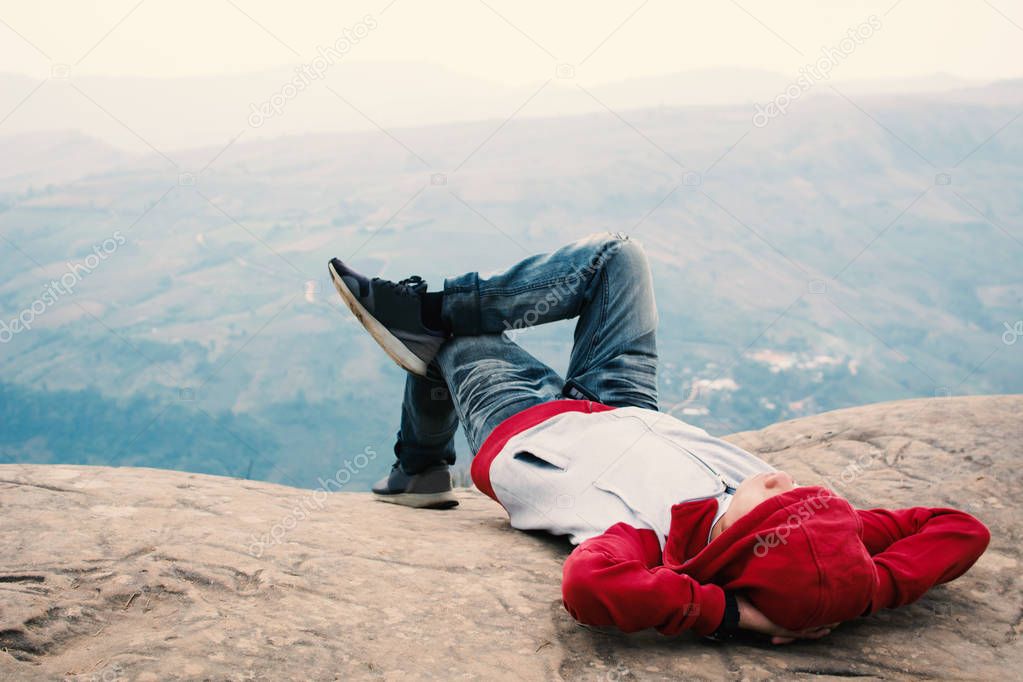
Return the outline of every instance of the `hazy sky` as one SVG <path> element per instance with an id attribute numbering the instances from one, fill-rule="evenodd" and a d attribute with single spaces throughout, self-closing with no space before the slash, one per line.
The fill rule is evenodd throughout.
<path id="1" fill-rule="evenodd" d="M 1018 0 L 886 0 L 882 2 L 819 0 L 685 2 L 666 0 L 614 2 L 531 0 L 381 0 L 353 2 L 334 0 L 31 0 L 0 0 L 0 70 L 45 78 L 55 62 L 69 64 L 73 74 L 175 76 L 238 72 L 309 62 L 317 46 L 330 44 L 369 14 L 377 27 L 346 56 L 353 61 L 426 61 L 511 86 L 548 79 L 558 63 L 574 64 L 579 80 L 595 83 L 709 67 L 756 67 L 791 74 L 817 57 L 822 46 L 835 44 L 851 29 L 876 14 L 882 26 L 842 67 L 842 79 L 914 76 L 940 72 L 983 80 L 1023 76 L 1023 4 Z"/>

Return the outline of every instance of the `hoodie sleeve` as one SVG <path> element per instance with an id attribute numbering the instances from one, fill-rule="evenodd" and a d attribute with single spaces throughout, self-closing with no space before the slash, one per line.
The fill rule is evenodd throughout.
<path id="1" fill-rule="evenodd" d="M 892 608 L 913 602 L 935 585 L 953 580 L 967 571 L 985 551 L 991 535 L 984 524 L 967 513 L 951 509 L 918 507 L 898 510 L 875 509 L 858 511 L 863 523 L 863 543 L 873 557 L 878 574 L 878 589 L 870 609 L 871 614 L 882 608 Z"/>
<path id="2" fill-rule="evenodd" d="M 712 633 L 720 624 L 724 614 L 725 599 L 723 590 L 714 584 L 701 585 L 687 575 L 677 573 L 661 564 L 661 550 L 655 533 L 650 530 L 639 530 L 620 522 L 601 535 L 587 540 L 574 550 L 565 562 L 563 572 L 563 603 L 571 615 L 579 622 L 595 626 L 614 626 L 625 632 L 633 632 L 652 627 L 666 635 L 673 635 L 690 628 L 702 636 Z"/>

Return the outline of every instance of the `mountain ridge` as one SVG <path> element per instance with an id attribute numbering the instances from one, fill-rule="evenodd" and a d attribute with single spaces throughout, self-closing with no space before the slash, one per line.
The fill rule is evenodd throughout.
<path id="1" fill-rule="evenodd" d="M 661 406 L 719 435 L 833 408 L 897 398 L 1023 391 L 1023 360 L 1014 341 L 1023 289 L 1019 268 L 1023 141 L 1015 107 L 1000 95 L 940 106 L 920 96 L 848 101 L 823 91 L 758 129 L 742 109 L 651 109 L 628 113 L 624 122 L 612 113 L 397 130 L 398 143 L 378 131 L 263 140 L 240 137 L 234 145 L 138 157 L 103 171 L 101 160 L 61 158 L 63 149 L 22 142 L 22 157 L 35 155 L 40 172 L 29 179 L 10 155 L 0 159 L 1 216 L 0 375 L 36 408 L 38 418 L 19 426 L 20 439 L 0 438 L 0 461 L 91 463 L 94 453 L 115 464 L 166 466 L 211 473 L 240 472 L 306 487 L 367 445 L 382 453 L 391 449 L 403 378 L 336 298 L 324 267 L 330 256 L 345 258 L 366 273 L 396 280 L 419 273 L 436 289 L 444 278 L 468 270 L 493 271 L 598 231 L 622 231 L 644 244 L 651 262 L 659 311 Z M 523 345 L 558 372 L 567 367 L 570 321 L 516 335 Z M 81 278 L 71 294 L 52 296 L 51 282 L 80 267 L 117 234 L 125 242 Z M 88 430 L 90 400 L 103 410 L 139 399 L 153 408 L 112 418 L 126 429 Z M 59 447 L 48 413 L 80 425 L 81 449 Z M 363 490 L 384 473 L 382 463 L 352 482 Z M 248 444 L 244 457 L 225 462 L 232 439 Z M 51 168 L 85 175 L 53 186 Z M 187 448 L 171 437 L 192 420 Z M 33 328 L 10 332 L 21 315 Z M 88 387 L 91 400 L 67 398 Z M 1007 91 L 1023 101 L 1019 82 Z"/>

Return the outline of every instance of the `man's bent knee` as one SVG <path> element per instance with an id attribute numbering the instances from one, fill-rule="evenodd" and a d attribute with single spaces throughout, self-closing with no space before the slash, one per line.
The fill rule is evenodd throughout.
<path id="1" fill-rule="evenodd" d="M 634 281 L 642 281 L 649 276 L 649 263 L 644 249 L 640 242 L 620 232 L 605 234 L 605 245 L 595 257 L 600 268 L 611 264 L 635 277 Z"/>

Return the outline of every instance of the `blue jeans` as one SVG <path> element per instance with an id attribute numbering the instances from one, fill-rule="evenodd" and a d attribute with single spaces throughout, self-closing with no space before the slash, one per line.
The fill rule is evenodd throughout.
<path id="1" fill-rule="evenodd" d="M 438 464 L 455 463 L 454 435 L 460 421 L 474 456 L 493 429 L 505 419 L 533 405 L 564 398 L 588 399 L 616 407 L 633 406 L 658 410 L 656 337 L 657 315 L 649 266 L 641 246 L 622 234 L 602 233 L 577 241 L 551 253 L 529 257 L 501 273 L 483 279 L 476 271 L 445 280 L 442 315 L 454 334 L 442 347 L 425 377 L 408 374 L 395 451 L 404 470 L 411 474 Z M 578 317 L 567 375 L 564 379 L 510 339 L 503 332 Z"/>

